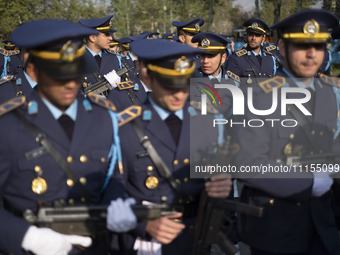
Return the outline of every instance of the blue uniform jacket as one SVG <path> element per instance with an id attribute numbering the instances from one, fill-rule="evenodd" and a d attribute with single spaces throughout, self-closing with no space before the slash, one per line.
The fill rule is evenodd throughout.
<path id="1" fill-rule="evenodd" d="M 15 116 L 11 111 L 0 117 L 0 192 L 6 209 L 0 209 L 0 252 L 16 254 L 25 254 L 21 248 L 21 243 L 30 224 L 20 217 L 25 209 L 30 209 L 37 213 L 37 201 L 50 203 L 58 199 L 63 199 L 68 203 L 80 204 L 82 193 L 66 184 L 67 176 L 48 153 L 31 160 L 26 159 L 25 154 L 41 147 L 35 140 L 31 134 Z M 101 192 L 110 162 L 109 153 L 113 140 L 113 125 L 107 109 L 91 102 L 92 110 L 85 110 L 83 103 L 85 99 L 81 96 L 78 97 L 78 107 L 72 141 L 69 141 L 62 127 L 54 118 L 34 89 L 30 98 L 38 103 L 38 114 L 28 115 L 26 107 L 22 106 L 18 107 L 19 112 L 25 116 L 27 120 L 39 127 L 47 136 L 50 141 L 60 153 L 64 159 L 66 159 L 77 178 L 86 177 L 86 188 L 94 204 L 107 203 L 111 200 L 123 195 L 123 189 L 119 183 L 110 180 L 105 193 Z M 38 165 L 42 170 L 42 177 L 47 181 L 47 191 L 41 194 L 34 193 L 31 187 L 32 181 L 36 178 L 35 169 Z"/>
<path id="2" fill-rule="evenodd" d="M 264 214 L 262 218 L 243 215 L 240 216 L 241 239 L 250 246 L 259 250 L 284 253 L 304 253 L 312 249 L 315 235 L 319 235 L 321 242 L 329 253 L 334 252 L 337 248 L 339 242 L 337 230 L 335 226 L 333 210 L 332 211 L 330 191 L 320 197 L 312 197 L 312 189 L 313 179 L 311 173 L 297 173 L 287 178 L 287 174 L 278 178 L 278 175 L 272 175 L 272 178 L 261 178 L 261 174 L 254 174 L 253 178 L 247 178 L 243 175 L 240 180 L 245 184 L 241 196 L 241 201 L 254 205 L 264 207 Z M 234 141 L 240 145 L 240 149 L 234 158 L 234 162 L 238 167 L 245 166 L 263 165 L 278 166 L 285 163 L 288 154 L 305 155 L 311 154 L 312 150 L 303 130 L 299 125 L 295 127 L 283 127 L 278 120 L 272 128 L 268 122 L 262 127 L 243 127 L 239 125 L 235 129 Z M 337 126 L 336 120 L 337 114 L 336 99 L 331 87 L 327 84 L 315 85 L 316 89 L 315 100 L 315 107 L 308 103 L 304 104 L 313 116 L 305 116 L 313 131 L 313 138 L 318 146 L 318 151 L 314 153 L 328 152 L 332 150 L 333 136 Z M 296 119 L 289 111 L 285 117 L 280 115 L 280 99 L 278 108 L 274 113 L 268 116 L 258 116 L 246 111 L 246 116 L 239 116 L 240 120 L 245 117 L 246 121 L 250 119 L 276 119 L 280 120 L 287 119 Z M 272 104 L 272 93 L 259 93 L 254 95 L 253 104 L 256 109 L 269 109 Z M 296 87 L 293 83 L 289 82 L 289 87 Z M 294 98 L 293 94 L 288 98 Z M 300 178 L 295 178 L 298 174 Z M 317 254 L 326 254 L 322 252 Z"/>

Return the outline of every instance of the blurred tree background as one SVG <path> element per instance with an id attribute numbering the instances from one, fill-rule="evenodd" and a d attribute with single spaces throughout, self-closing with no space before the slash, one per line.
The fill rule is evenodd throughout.
<path id="1" fill-rule="evenodd" d="M 263 20 L 270 25 L 301 9 L 308 8 L 318 3 L 323 8 L 331 11 L 335 13 L 339 16 L 340 8 L 340 0 L 254 0 L 254 9 L 246 12 L 241 5 L 235 0 L 121 0 L 10 0 L 0 0 L 0 33 L 1 39 L 5 39 L 9 37 L 12 30 L 21 23 L 36 19 L 49 18 L 65 19 L 77 22 L 81 18 L 95 18 L 113 14 L 113 27 L 119 31 L 114 36 L 120 38 L 125 36 L 138 34 L 144 31 L 153 31 L 161 33 L 170 32 L 174 32 L 175 28 L 170 23 L 175 20 L 187 21 L 197 17 L 201 17 L 205 19 L 205 24 L 202 28 L 203 31 L 213 31 L 217 33 L 228 35 L 232 34 L 234 29 L 238 28 L 242 28 L 242 23 L 248 18 L 253 17 L 257 17 Z"/>

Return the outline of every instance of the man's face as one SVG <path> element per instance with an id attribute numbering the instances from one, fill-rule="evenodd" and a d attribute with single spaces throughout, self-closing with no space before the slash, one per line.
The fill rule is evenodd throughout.
<path id="1" fill-rule="evenodd" d="M 46 99 L 55 106 L 62 111 L 64 111 L 73 103 L 76 98 L 79 91 L 80 87 L 81 78 L 77 78 L 68 80 L 55 80 L 48 76 L 45 72 L 40 69 L 36 69 L 36 72 L 38 84 L 38 92 L 41 97 Z"/>
<path id="2" fill-rule="evenodd" d="M 110 42 L 113 38 L 111 33 L 102 33 L 102 32 L 98 34 L 100 35 L 96 35 L 95 44 L 97 48 L 101 50 L 104 49 L 109 49 L 110 47 Z"/>
<path id="3" fill-rule="evenodd" d="M 289 42 L 288 44 L 281 40 L 280 39 L 279 44 L 280 54 L 284 57 L 285 61 L 285 68 L 291 73 L 295 76 L 301 78 L 310 78 L 316 75 L 322 63 L 326 46 L 324 43 L 300 43 L 298 44 Z"/>
<path id="4" fill-rule="evenodd" d="M 252 32 L 248 32 L 246 37 L 248 46 L 253 50 L 258 49 L 261 45 L 261 43 L 263 43 L 265 39 L 264 35 L 263 35 L 256 33 Z"/>
<path id="5" fill-rule="evenodd" d="M 190 46 L 196 48 L 198 47 L 198 42 L 194 43 L 191 42 L 191 38 L 192 39 L 194 35 L 186 33 L 183 35 L 179 35 L 179 39 L 182 43 Z"/>
<path id="6" fill-rule="evenodd" d="M 200 57 L 200 62 L 201 68 L 204 73 L 208 75 L 211 75 L 215 77 L 219 74 L 221 65 L 225 62 L 226 58 L 226 53 L 220 53 L 216 54 L 201 54 Z"/>
<path id="7" fill-rule="evenodd" d="M 174 112 L 179 110 L 183 108 L 186 101 L 189 95 L 189 85 L 187 89 L 182 89 L 170 90 L 165 88 L 161 86 L 157 80 L 158 79 L 152 78 L 150 80 L 150 86 L 152 90 L 152 92 L 151 96 L 154 102 L 158 105 L 167 110 L 171 112 Z"/>

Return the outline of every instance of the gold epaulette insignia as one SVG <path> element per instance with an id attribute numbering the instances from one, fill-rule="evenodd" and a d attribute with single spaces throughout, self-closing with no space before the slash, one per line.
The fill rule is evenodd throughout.
<path id="1" fill-rule="evenodd" d="M 267 46 L 266 49 L 267 51 L 271 51 L 277 48 L 276 47 L 275 45 L 269 45 L 271 46 Z"/>
<path id="2" fill-rule="evenodd" d="M 274 76 L 276 77 L 271 78 L 259 83 L 259 85 L 262 89 L 264 92 L 268 93 L 272 91 L 274 87 L 275 88 L 279 88 L 285 85 L 286 83 L 286 79 L 284 77 L 278 76 Z"/>
<path id="3" fill-rule="evenodd" d="M 334 77 L 328 76 L 324 74 L 320 74 L 319 76 L 322 81 L 327 84 L 332 86 L 339 87 L 340 87 L 340 79 L 338 77 Z"/>
<path id="4" fill-rule="evenodd" d="M 229 77 L 234 80 L 238 82 L 240 82 L 240 77 L 237 75 L 228 70 L 226 73 L 227 73 L 228 77 Z"/>
<path id="5" fill-rule="evenodd" d="M 201 101 L 190 101 L 190 106 L 197 110 L 201 110 L 202 106 Z M 207 113 L 214 114 L 219 114 L 219 112 L 213 105 L 209 104 L 207 104 Z"/>
<path id="6" fill-rule="evenodd" d="M 0 85 L 1 85 L 13 79 L 14 77 L 14 75 L 8 75 L 6 76 L 1 79 L 0 80 Z"/>
<path id="7" fill-rule="evenodd" d="M 117 85 L 119 89 L 119 90 L 123 90 L 133 88 L 134 86 L 134 82 L 132 81 L 124 81 L 126 82 L 121 82 L 117 83 Z"/>
<path id="8" fill-rule="evenodd" d="M 0 54 L 5 55 L 3 56 L 8 56 L 9 54 L 10 53 L 6 50 L 2 48 L 0 48 Z"/>
<path id="9" fill-rule="evenodd" d="M 24 96 L 17 96 L 4 103 L 0 105 L 0 117 L 8 112 L 12 111 L 12 110 L 17 108 L 22 105 L 26 102 L 26 97 Z"/>
<path id="10" fill-rule="evenodd" d="M 236 54 L 239 58 L 240 57 L 244 55 L 247 54 L 247 50 L 246 49 L 242 49 L 237 51 L 236 50 Z"/>
<path id="11" fill-rule="evenodd" d="M 118 121 L 118 125 L 121 126 L 127 123 L 132 120 L 141 115 L 141 111 L 142 107 L 141 106 L 133 105 L 120 112 L 119 113 Z"/>
<path id="12" fill-rule="evenodd" d="M 109 49 L 105 50 L 109 53 L 116 55 L 117 53 L 117 52 L 111 49 Z"/>
<path id="13" fill-rule="evenodd" d="M 11 56 L 16 55 L 20 53 L 20 50 L 16 50 L 14 51 L 9 52 L 7 53 Z"/>
<path id="14" fill-rule="evenodd" d="M 97 95 L 92 92 L 91 92 L 87 94 L 87 96 L 90 100 L 90 101 L 99 105 L 109 110 L 116 111 L 116 108 L 114 104 L 109 100 L 104 98 Z"/>

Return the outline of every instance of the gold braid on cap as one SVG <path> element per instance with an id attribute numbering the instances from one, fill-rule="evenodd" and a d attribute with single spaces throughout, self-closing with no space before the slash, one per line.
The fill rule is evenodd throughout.
<path id="1" fill-rule="evenodd" d="M 35 56 L 39 58 L 50 60 L 61 60 L 64 62 L 71 62 L 75 59 L 80 57 L 84 55 L 86 48 L 84 44 L 81 48 L 77 49 L 78 48 L 76 44 L 72 43 L 72 41 L 67 41 L 69 42 L 65 43 L 59 52 L 51 52 L 47 51 L 31 50 L 30 53 L 34 56 Z"/>
<path id="2" fill-rule="evenodd" d="M 174 69 L 171 69 L 165 68 L 151 64 L 147 64 L 147 68 L 152 71 L 158 73 L 162 75 L 178 77 L 180 76 L 184 76 L 191 75 L 195 70 L 196 66 L 197 65 L 193 62 L 190 68 L 190 61 L 184 56 L 180 57 L 182 58 L 177 59 L 174 65 Z"/>
<path id="3" fill-rule="evenodd" d="M 200 31 L 200 27 L 199 23 L 196 23 L 194 28 L 184 27 L 183 26 L 182 30 L 187 31 L 193 33 L 198 33 Z"/>

